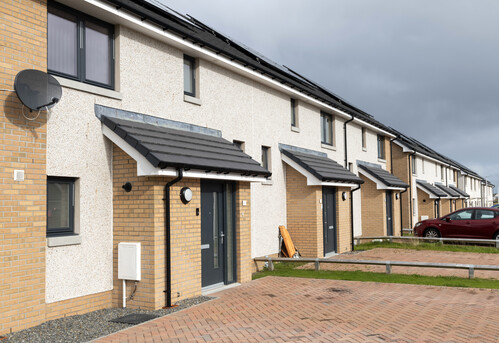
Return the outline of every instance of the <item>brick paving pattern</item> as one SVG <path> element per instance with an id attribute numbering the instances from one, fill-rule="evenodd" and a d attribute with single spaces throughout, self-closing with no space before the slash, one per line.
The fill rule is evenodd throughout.
<path id="1" fill-rule="evenodd" d="M 303 342 L 498 342 L 499 330 L 499 290 L 470 289 L 344 281 L 267 277 L 215 294 L 218 298 L 189 309 L 142 324 L 100 339 L 95 342 Z"/>
<path id="2" fill-rule="evenodd" d="M 467 264 L 492 265 L 499 265 L 499 254 L 491 254 L 460 252 L 430 251 L 423 251 L 398 249 L 378 248 L 357 253 L 336 255 L 332 259 L 382 260 L 399 261 L 425 262 Z M 435 268 L 425 268 L 392 266 L 392 273 L 403 274 L 414 274 L 436 276 L 455 276 L 468 278 L 468 270 L 447 269 Z M 359 270 L 383 273 L 387 270 L 384 266 L 348 265 L 321 264 L 321 270 Z M 482 278 L 499 279 L 499 271 L 487 271 L 475 270 L 475 278 Z M 315 265 L 311 264 L 305 267 L 313 269 Z"/>

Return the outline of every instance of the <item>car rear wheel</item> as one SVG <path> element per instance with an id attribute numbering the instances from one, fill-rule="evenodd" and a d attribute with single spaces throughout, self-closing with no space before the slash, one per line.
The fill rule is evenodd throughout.
<path id="1" fill-rule="evenodd" d="M 494 235 L 493 239 L 495 240 L 499 240 L 499 232 L 496 232 Z"/>
<path id="2" fill-rule="evenodd" d="M 440 233 L 437 229 L 433 228 L 430 228 L 426 230 L 424 234 L 424 237 L 431 238 L 438 238 L 440 237 Z"/>

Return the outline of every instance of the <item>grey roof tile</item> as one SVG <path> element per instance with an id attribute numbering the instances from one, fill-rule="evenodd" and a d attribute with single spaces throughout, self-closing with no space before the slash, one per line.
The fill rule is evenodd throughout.
<path id="1" fill-rule="evenodd" d="M 421 180 L 416 180 L 417 184 L 419 185 L 427 191 L 431 193 L 435 196 L 439 197 L 444 198 L 448 197 L 448 194 L 439 188 L 425 181 Z"/>
<path id="2" fill-rule="evenodd" d="M 191 169 L 197 169 L 225 173 L 233 172 L 245 175 L 255 175 L 267 177 L 272 174 L 232 143 L 223 138 L 200 133 L 173 129 L 153 124 L 123 119 L 102 116 L 101 119 L 105 125 L 113 131 L 140 153 L 155 167 L 163 169 L 169 167 Z"/>
<path id="3" fill-rule="evenodd" d="M 324 182 L 330 182 L 349 183 L 362 184 L 364 181 L 360 178 L 333 160 L 326 157 L 310 154 L 303 152 L 284 149 L 280 151 L 311 173 L 320 180 Z"/>
<path id="4" fill-rule="evenodd" d="M 407 188 L 410 186 L 392 174 L 385 170 L 380 167 L 369 166 L 360 164 L 358 167 L 365 171 L 380 181 L 384 184 L 389 187 L 394 187 Z"/>

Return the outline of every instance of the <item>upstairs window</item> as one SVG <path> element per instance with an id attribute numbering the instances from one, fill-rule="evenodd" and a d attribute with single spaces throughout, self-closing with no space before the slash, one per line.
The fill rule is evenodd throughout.
<path id="1" fill-rule="evenodd" d="M 362 137 L 362 149 L 366 150 L 366 128 L 362 127 L 362 133 L 361 131 Z"/>
<path id="2" fill-rule="evenodd" d="M 417 174 L 416 163 L 416 158 L 415 156 L 411 156 L 411 164 L 412 174 L 415 175 Z"/>
<path id="3" fill-rule="evenodd" d="M 47 228 L 46 232 L 48 236 L 67 235 L 74 234 L 74 228 L 75 186 L 75 178 L 55 177 L 48 177 L 47 182 Z"/>
<path id="4" fill-rule="evenodd" d="M 322 112 L 321 113 L 321 143 L 329 145 L 333 145 L 333 119 L 332 115 Z"/>
<path id="5" fill-rule="evenodd" d="M 62 5 L 50 3 L 48 7 L 48 71 L 52 74 L 106 88 L 114 88 L 114 27 L 100 20 Z"/>
<path id="6" fill-rule="evenodd" d="M 264 146 L 262 146 L 262 157 L 261 155 L 262 163 L 262 167 L 270 171 L 270 147 Z"/>
<path id="7" fill-rule="evenodd" d="M 296 99 L 291 98 L 290 101 L 291 122 L 291 126 L 295 128 L 299 127 L 298 126 L 298 118 L 297 103 Z"/>
<path id="8" fill-rule="evenodd" d="M 377 135 L 378 154 L 378 158 L 381 159 L 385 160 L 385 137 L 381 135 Z"/>
<path id="9" fill-rule="evenodd" d="M 185 55 L 184 56 L 184 94 L 189 96 L 196 97 L 196 62 L 195 58 Z"/>

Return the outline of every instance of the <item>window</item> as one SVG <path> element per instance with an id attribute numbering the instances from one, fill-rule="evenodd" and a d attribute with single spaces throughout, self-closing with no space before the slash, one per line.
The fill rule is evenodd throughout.
<path id="1" fill-rule="evenodd" d="M 494 219 L 495 215 L 495 212 L 490 210 L 476 210 L 476 219 L 479 220 Z"/>
<path id="2" fill-rule="evenodd" d="M 296 99 L 291 98 L 290 101 L 291 122 L 291 126 L 297 128 L 298 126 L 298 108 Z"/>
<path id="3" fill-rule="evenodd" d="M 325 144 L 332 145 L 333 145 L 333 119 L 332 115 L 322 112 L 321 113 L 321 142 Z"/>
<path id="4" fill-rule="evenodd" d="M 416 166 L 416 158 L 417 157 L 413 156 L 411 158 L 411 164 L 412 174 L 415 175 L 416 175 L 417 171 Z"/>
<path id="5" fill-rule="evenodd" d="M 474 210 L 469 209 L 471 210 L 466 210 L 454 213 L 450 215 L 449 214 L 449 219 L 452 220 L 469 220 L 472 218 Z"/>
<path id="6" fill-rule="evenodd" d="M 270 171 L 270 148 L 265 146 L 262 146 L 262 158 L 261 156 L 262 163 L 262 167 Z"/>
<path id="7" fill-rule="evenodd" d="M 196 62 L 194 58 L 186 55 L 184 55 L 184 94 L 189 96 L 196 97 L 196 76 L 195 78 L 196 70 Z"/>
<path id="8" fill-rule="evenodd" d="M 47 182 L 47 236 L 74 234 L 74 218 L 75 196 L 75 178 L 53 177 L 48 177 Z"/>
<path id="9" fill-rule="evenodd" d="M 363 126 L 362 128 L 362 148 L 365 149 L 366 149 L 366 130 Z"/>
<path id="10" fill-rule="evenodd" d="M 378 154 L 378 158 L 381 159 L 385 160 L 385 137 L 381 135 L 379 135 L 377 136 Z"/>
<path id="11" fill-rule="evenodd" d="M 245 147 L 245 143 L 243 141 L 233 140 L 234 145 L 235 145 L 241 150 L 244 152 Z"/>
<path id="12" fill-rule="evenodd" d="M 48 8 L 48 71 L 52 74 L 95 85 L 108 88 L 114 88 L 114 29 L 112 25 L 62 5 L 50 4 Z"/>
<path id="13" fill-rule="evenodd" d="M 425 160 L 424 159 L 420 160 L 422 161 L 422 174 L 426 173 L 425 172 Z"/>
<path id="14" fill-rule="evenodd" d="M 439 165 L 435 164 L 435 176 L 438 176 L 438 166 Z"/>
<path id="15" fill-rule="evenodd" d="M 416 202 L 414 198 L 412 200 L 412 208 L 413 216 L 416 216 Z"/>
<path id="16" fill-rule="evenodd" d="M 444 166 L 441 166 L 441 178 L 442 182 L 445 181 L 445 177 L 444 174 L 445 176 L 445 171 Z"/>

